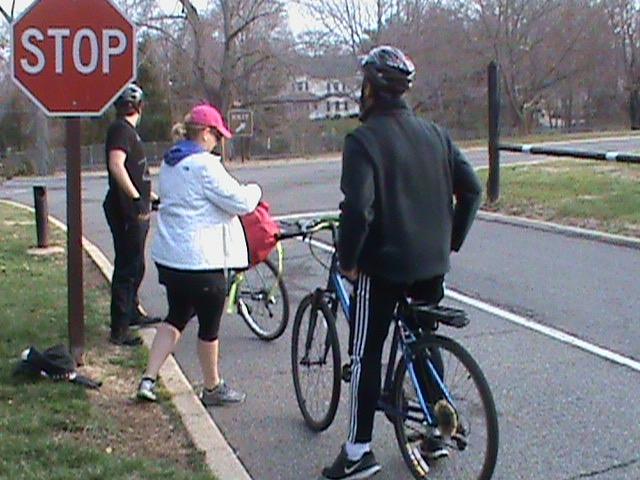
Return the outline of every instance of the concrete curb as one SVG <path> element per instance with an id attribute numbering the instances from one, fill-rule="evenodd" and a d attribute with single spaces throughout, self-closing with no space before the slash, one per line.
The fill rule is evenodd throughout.
<path id="1" fill-rule="evenodd" d="M 524 217 L 512 216 L 480 210 L 478 213 L 478 219 L 489 222 L 505 224 L 514 226 L 559 234 L 570 237 L 579 238 L 640 250 L 640 239 L 626 236 L 612 234 L 578 227 L 574 227 L 543 221 L 529 219 Z"/>
<path id="2" fill-rule="evenodd" d="M 160 371 L 160 376 L 165 386 L 171 395 L 173 404 L 178 412 L 185 427 L 195 446 L 205 452 L 205 461 L 208 467 L 219 480 L 251 480 L 251 477 L 201 402 L 173 356 L 170 355 Z M 113 273 L 113 266 L 99 248 L 83 236 L 83 248 L 98 268 L 109 283 Z M 146 347 L 150 350 L 154 335 L 154 328 L 141 329 L 141 334 Z M 32 212 L 35 211 L 32 207 L 8 200 L 0 199 L 1 203 Z M 54 217 L 49 215 L 49 222 L 62 230 L 67 232 L 67 225 Z"/>

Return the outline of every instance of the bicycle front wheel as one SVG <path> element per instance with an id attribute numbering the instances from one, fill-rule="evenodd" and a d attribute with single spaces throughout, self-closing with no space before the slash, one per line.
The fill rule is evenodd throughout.
<path id="1" fill-rule="evenodd" d="M 239 313 L 253 333 L 262 340 L 271 341 L 281 336 L 286 328 L 289 316 L 289 303 L 288 294 L 282 277 L 278 275 L 278 269 L 270 260 L 266 260 L 242 273 L 243 279 L 240 284 L 237 301 Z"/>
<path id="2" fill-rule="evenodd" d="M 404 360 L 400 361 L 396 370 L 394 382 L 394 402 L 398 413 L 394 420 L 395 435 L 403 457 L 415 479 L 470 480 L 488 480 L 492 477 L 497 459 L 499 440 L 498 420 L 492 393 L 483 373 L 475 360 L 460 344 L 450 338 L 434 335 L 425 344 L 422 351 L 416 352 L 413 362 L 415 377 L 411 375 Z M 417 393 L 416 382 L 422 383 L 425 402 L 429 404 L 439 427 L 429 426 Z M 435 461 L 429 458 L 433 450 L 434 438 L 439 449 L 443 447 L 448 455 Z M 431 361 L 427 350 L 440 352 L 442 365 L 430 369 Z M 433 372 L 437 370 L 448 394 L 448 400 L 440 388 Z"/>
<path id="3" fill-rule="evenodd" d="M 301 302 L 295 315 L 292 333 L 292 348 L 291 352 L 293 381 L 298 404 L 306 424 L 314 431 L 322 431 L 330 426 L 335 416 L 339 401 L 341 384 L 340 349 L 335 323 L 335 318 L 328 305 L 324 300 L 316 302 L 313 293 L 306 296 Z"/>

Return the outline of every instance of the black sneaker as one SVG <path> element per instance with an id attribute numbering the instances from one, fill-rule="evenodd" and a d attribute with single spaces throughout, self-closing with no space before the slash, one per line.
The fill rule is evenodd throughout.
<path id="1" fill-rule="evenodd" d="M 420 452 L 423 457 L 429 460 L 436 460 L 450 456 L 449 455 L 449 451 L 442 437 L 439 433 L 434 433 L 424 439 L 420 445 Z"/>
<path id="2" fill-rule="evenodd" d="M 369 478 L 376 474 L 381 470 L 381 466 L 377 462 L 373 453 L 370 451 L 364 454 L 359 460 L 353 461 L 348 458 L 344 445 L 333 464 L 329 467 L 322 469 L 322 478 L 329 480 L 352 480 Z"/>
<path id="3" fill-rule="evenodd" d="M 131 332 L 128 331 L 122 334 L 115 334 L 112 332 L 109 339 L 110 343 L 121 346 L 138 346 L 143 343 L 141 337 Z"/>
<path id="4" fill-rule="evenodd" d="M 143 327 L 153 325 L 162 322 L 162 317 L 154 317 L 139 313 L 130 321 L 129 326 L 132 327 Z"/>

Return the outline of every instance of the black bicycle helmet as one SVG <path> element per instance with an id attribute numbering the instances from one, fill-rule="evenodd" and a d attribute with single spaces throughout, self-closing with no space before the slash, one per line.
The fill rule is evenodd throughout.
<path id="1" fill-rule="evenodd" d="M 375 90 L 393 94 L 400 95 L 407 91 L 411 86 L 415 76 L 415 67 L 412 61 L 400 50 L 394 47 L 388 46 L 380 46 L 374 48 L 366 55 L 361 60 L 361 67 L 366 81 L 368 81 Z"/>
<path id="2" fill-rule="evenodd" d="M 137 85 L 132 83 L 126 87 L 124 91 L 117 97 L 114 103 L 116 109 L 119 114 L 129 115 L 135 112 L 140 112 L 144 94 L 142 89 Z"/>

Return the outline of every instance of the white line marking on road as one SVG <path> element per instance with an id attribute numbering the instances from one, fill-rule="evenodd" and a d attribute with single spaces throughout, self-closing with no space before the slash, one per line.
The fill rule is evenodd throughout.
<path id="1" fill-rule="evenodd" d="M 447 297 L 508 321 L 515 324 L 585 351 L 610 361 L 629 368 L 640 373 L 640 362 L 634 360 L 612 351 L 590 343 L 570 334 L 561 331 L 551 327 L 546 326 L 487 303 L 447 288 L 445 294 Z M 311 240 L 312 244 L 317 247 L 328 252 L 333 252 L 334 248 L 330 245 L 316 240 Z M 312 214 L 306 213 L 299 216 L 291 214 L 282 217 L 289 219 L 300 218 L 309 218 Z M 317 216 L 327 216 L 333 212 L 317 212 Z"/>
<path id="2" fill-rule="evenodd" d="M 521 316 L 512 313 L 500 308 L 447 288 L 446 295 L 452 299 L 499 317 L 510 322 L 578 348 L 598 356 L 640 372 L 640 362 L 634 360 L 607 349 L 598 346 L 585 341 L 579 338 L 561 331 L 554 328 L 543 325 Z"/>

